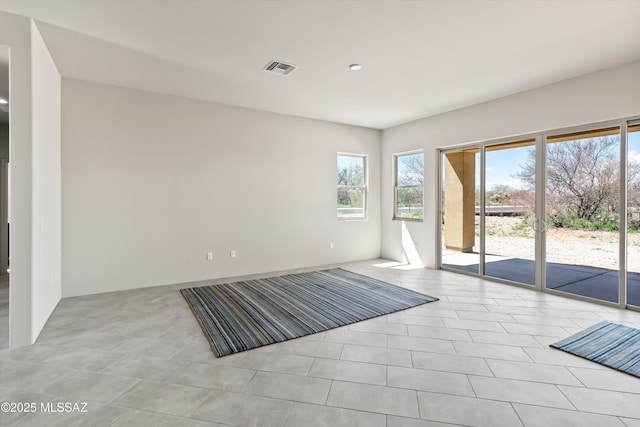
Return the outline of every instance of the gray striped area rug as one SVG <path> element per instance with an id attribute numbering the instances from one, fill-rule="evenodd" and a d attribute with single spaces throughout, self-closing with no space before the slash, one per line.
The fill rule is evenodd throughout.
<path id="1" fill-rule="evenodd" d="M 339 268 L 210 286 L 180 289 L 199 322 L 215 353 L 218 357 L 319 332 L 438 300 L 439 299 Z"/>
<path id="2" fill-rule="evenodd" d="M 640 330 L 609 322 L 604 321 L 588 328 L 578 333 L 551 345 L 553 347 L 635 376 L 640 378 Z"/>

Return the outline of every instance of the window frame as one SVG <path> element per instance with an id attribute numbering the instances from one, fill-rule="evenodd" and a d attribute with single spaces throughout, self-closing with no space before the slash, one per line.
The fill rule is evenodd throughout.
<path id="1" fill-rule="evenodd" d="M 393 162 L 393 213 L 392 220 L 410 221 L 417 222 L 423 222 L 425 214 L 424 197 L 424 149 L 419 149 L 403 152 L 392 154 Z M 398 160 L 402 157 L 416 154 L 421 154 L 423 161 L 423 167 L 422 171 L 423 183 L 422 185 L 404 185 L 402 186 L 398 185 Z M 418 218 L 406 217 L 398 215 L 398 189 L 405 188 L 412 189 L 421 188 L 422 199 L 423 203 L 422 210 L 422 217 Z"/>
<path id="2" fill-rule="evenodd" d="M 338 152 L 336 156 L 336 163 L 340 157 L 346 157 L 361 158 L 363 163 L 363 186 L 358 186 L 340 185 L 336 184 L 336 218 L 340 220 L 353 221 L 360 221 L 368 219 L 368 188 L 369 184 L 368 179 L 369 179 L 368 168 L 368 155 L 364 154 L 356 153 Z M 362 215 L 341 215 L 338 210 L 339 209 L 337 196 L 340 189 L 362 189 L 363 198 L 362 207 L 363 211 Z"/>

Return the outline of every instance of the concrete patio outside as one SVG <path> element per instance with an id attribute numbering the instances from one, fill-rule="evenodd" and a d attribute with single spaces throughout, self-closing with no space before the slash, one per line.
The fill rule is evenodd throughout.
<path id="1" fill-rule="evenodd" d="M 616 303 L 618 302 L 618 271 L 601 268 L 559 263 L 547 263 L 547 288 L 578 295 Z M 504 257 L 488 254 L 485 258 L 485 275 L 530 285 L 534 285 L 534 274 L 535 264 L 533 260 L 510 257 Z M 442 255 L 442 266 L 446 268 L 475 273 L 479 271 L 479 253 L 462 253 L 457 251 L 445 250 Z M 640 307 L 640 273 L 628 273 L 627 282 L 627 304 Z"/>

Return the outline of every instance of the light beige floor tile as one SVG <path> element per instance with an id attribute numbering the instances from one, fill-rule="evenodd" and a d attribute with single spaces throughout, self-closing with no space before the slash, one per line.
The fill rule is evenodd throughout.
<path id="1" fill-rule="evenodd" d="M 256 370 L 285 373 L 300 375 L 306 375 L 313 362 L 313 357 L 284 354 L 279 354 L 259 352 L 254 351 L 246 355 L 246 356 L 239 365 L 239 367 Z"/>
<path id="2" fill-rule="evenodd" d="M 589 412 L 635 418 L 640 418 L 640 395 L 628 393 L 564 386 L 558 386 L 562 392 L 575 406 L 579 410 Z"/>
<path id="3" fill-rule="evenodd" d="M 597 322 L 602 321 L 602 316 L 597 313 L 589 311 L 578 311 L 574 310 L 570 311 L 566 311 L 549 309 L 539 309 L 539 314 L 543 316 L 558 317 L 566 317 L 571 319 L 575 321 L 578 320 L 593 320 Z M 520 314 L 529 314 L 527 313 L 517 313 Z"/>
<path id="4" fill-rule="evenodd" d="M 493 313 L 491 312 L 487 313 L 481 312 L 463 311 L 459 311 L 458 315 L 460 319 L 471 320 L 478 320 L 496 322 L 509 322 L 516 323 L 515 319 L 511 315 L 507 313 Z"/>
<path id="5" fill-rule="evenodd" d="M 386 419 L 385 415 L 332 407 L 314 405 L 303 403 L 295 403 L 285 425 L 287 427 L 298 427 L 302 426 L 307 427 L 386 427 Z"/>
<path id="6" fill-rule="evenodd" d="M 126 417 L 113 425 L 112 427 L 198 427 L 222 427 L 219 424 L 205 421 L 162 414 L 144 411 L 134 410 L 129 410 L 131 413 Z M 96 427 L 100 425 L 97 423 Z"/>
<path id="7" fill-rule="evenodd" d="M 93 401 L 103 403 L 110 403 L 140 381 L 139 379 L 113 376 L 90 372 L 78 371 L 51 384 L 43 390 L 44 393 L 82 401 Z"/>
<path id="8" fill-rule="evenodd" d="M 393 335 L 408 335 L 407 328 L 405 324 L 394 323 L 380 322 L 359 322 L 361 323 L 356 323 L 349 326 L 349 331 L 356 332 L 360 332 L 375 333 Z"/>
<path id="9" fill-rule="evenodd" d="M 387 427 L 455 427 L 462 426 L 458 424 L 442 423 L 425 420 L 400 417 L 387 415 Z"/>
<path id="10" fill-rule="evenodd" d="M 119 353 L 126 353 L 145 356 L 150 356 L 160 358 L 169 359 L 179 353 L 182 349 L 178 347 L 167 346 L 165 341 L 157 339 L 135 337 L 115 348 L 113 351 Z"/>
<path id="11" fill-rule="evenodd" d="M 461 311 L 459 310 L 473 311 L 488 312 L 487 308 L 481 304 L 460 303 L 445 301 L 444 300 L 433 302 L 434 308 Z"/>
<path id="12" fill-rule="evenodd" d="M 100 371 L 100 373 L 120 376 L 154 380 L 159 381 L 165 381 L 181 369 L 187 366 L 189 362 L 184 361 L 160 359 L 146 356 L 128 355 L 115 361 Z"/>
<path id="13" fill-rule="evenodd" d="M 384 365 L 337 360 L 319 359 L 315 359 L 308 375 L 314 377 L 329 379 L 378 385 L 386 385 L 387 367 Z"/>
<path id="14" fill-rule="evenodd" d="M 436 353 L 451 354 L 456 354 L 455 349 L 451 341 L 417 337 L 406 336 L 388 336 L 388 347 L 392 348 L 408 350 L 424 351 Z"/>
<path id="15" fill-rule="evenodd" d="M 461 341 L 472 341 L 468 331 L 460 329 L 450 329 L 443 327 L 432 327 L 413 325 L 408 325 L 409 336 L 414 336 L 426 338 Z"/>
<path id="16" fill-rule="evenodd" d="M 495 306 L 487 306 L 488 312 L 494 313 L 517 314 L 540 315 L 542 310 L 545 310 L 541 308 L 540 309 L 523 307 L 515 307 L 500 305 Z"/>
<path id="17" fill-rule="evenodd" d="M 589 319 L 571 318 L 572 321 L 579 327 L 585 329 L 601 322 L 603 320 L 599 319 Z"/>
<path id="18" fill-rule="evenodd" d="M 513 405 L 520 418 L 524 423 L 526 427 L 550 427 L 554 426 L 571 427 L 624 427 L 624 424 L 616 417 L 576 411 L 520 404 Z"/>
<path id="19" fill-rule="evenodd" d="M 573 367 L 568 369 L 587 387 L 590 388 L 633 393 L 640 394 L 640 379 L 631 375 L 611 369 L 597 369 L 577 368 Z"/>
<path id="20" fill-rule="evenodd" d="M 456 303 L 482 304 L 486 306 L 487 305 L 497 305 L 497 300 L 490 298 L 479 297 L 473 296 L 468 296 L 448 295 L 447 299 L 451 302 Z"/>
<path id="21" fill-rule="evenodd" d="M 12 424 L 12 427 L 29 427 L 36 426 L 59 427 L 109 426 L 116 424 L 127 418 L 129 414 L 130 410 L 125 408 L 103 405 L 91 402 L 87 403 L 86 407 L 78 406 L 75 408 L 87 410 L 86 412 L 72 411 L 64 411 L 64 405 L 69 401 L 65 400 L 55 400 L 51 402 L 52 409 L 41 409 L 37 412 L 28 414 Z M 58 412 L 51 411 L 58 411 L 57 404 L 62 403 L 62 410 Z M 72 405 L 76 402 L 68 402 Z"/>
<path id="22" fill-rule="evenodd" d="M 351 344 L 368 346 L 379 347 L 386 347 L 387 339 L 386 335 L 382 334 L 359 332 L 354 332 L 346 330 L 332 330 L 327 332 L 325 339 L 326 342 L 330 342 L 346 344 Z"/>
<path id="23" fill-rule="evenodd" d="M 415 391 L 378 386 L 334 381 L 326 405 L 352 409 L 394 415 L 417 418 L 419 417 L 416 395 Z"/>
<path id="24" fill-rule="evenodd" d="M 255 375 L 256 371 L 248 369 L 229 367 L 221 369 L 217 366 L 208 364 L 191 363 L 171 377 L 167 382 L 192 386 L 221 390 L 236 392 L 240 392 L 244 390 L 247 385 Z"/>
<path id="25" fill-rule="evenodd" d="M 146 380 L 142 380 L 113 401 L 113 405 L 179 416 L 188 417 L 201 403 L 208 396 L 209 391 L 205 389 L 196 387 L 158 382 Z"/>
<path id="26" fill-rule="evenodd" d="M 79 347 L 71 349 L 66 349 L 47 360 L 45 363 L 62 367 L 86 370 L 95 371 L 100 371 L 115 361 L 120 359 L 125 355 L 115 352 L 106 352 L 101 350 L 91 349 L 83 347 Z"/>
<path id="27" fill-rule="evenodd" d="M 411 308 L 403 311 L 404 314 L 413 315 L 444 318 L 457 318 L 459 317 L 458 313 L 454 310 L 440 309 L 436 308 L 431 304 L 426 304 L 421 306 Z"/>
<path id="28" fill-rule="evenodd" d="M 557 384 L 577 386 L 582 386 L 582 383 L 566 368 L 561 366 L 545 365 L 541 365 L 533 363 L 487 359 L 487 362 L 495 376 L 500 378 L 539 382 L 553 384 Z"/>
<path id="29" fill-rule="evenodd" d="M 555 385 L 518 380 L 473 376 L 469 376 L 469 380 L 477 397 L 487 399 L 522 403 L 567 409 L 574 409 L 574 407 L 563 395 Z"/>
<path id="30" fill-rule="evenodd" d="M 75 372 L 65 368 L 21 362 L 17 361 L 0 370 L 0 386 L 7 391 L 36 392 L 40 392 L 49 385 L 71 375 Z"/>
<path id="31" fill-rule="evenodd" d="M 3 350 L 3 358 L 8 359 L 17 360 L 23 362 L 42 363 L 63 352 L 72 350 L 71 348 L 58 345 L 56 343 L 47 342 L 43 343 L 37 343 L 32 345 L 20 347 L 13 349 Z"/>
<path id="32" fill-rule="evenodd" d="M 526 352 L 521 348 L 512 346 L 496 344 L 457 342 L 453 342 L 454 346 L 459 355 L 507 360 L 522 361 L 532 361 Z"/>
<path id="33" fill-rule="evenodd" d="M 572 319 L 562 317 L 540 316 L 535 316 L 519 314 L 513 314 L 512 316 L 518 323 L 536 325 L 550 326 L 567 327 L 577 327 L 581 325 L 577 325 Z"/>
<path id="34" fill-rule="evenodd" d="M 409 351 L 405 350 L 361 346 L 349 345 L 345 345 L 341 356 L 341 360 L 382 364 L 386 365 L 411 367 L 412 365 L 411 355 Z"/>
<path id="35" fill-rule="evenodd" d="M 245 393 L 255 395 L 316 404 L 324 404 L 327 398 L 332 381 L 324 379 L 282 374 L 266 372 L 258 372 L 251 380 L 245 389 Z"/>
<path id="36" fill-rule="evenodd" d="M 468 332 L 474 342 L 489 344 L 493 344 L 510 345 L 518 347 L 540 347 L 542 346 L 538 340 L 530 335 L 512 334 L 501 332 L 471 331 Z M 557 341 L 559 339 L 553 338 Z"/>
<path id="37" fill-rule="evenodd" d="M 432 371 L 422 369 L 406 368 L 390 366 L 388 369 L 388 378 L 387 385 L 391 387 L 403 388 L 464 396 L 475 396 L 474 392 L 466 375 L 455 373 Z"/>
<path id="38" fill-rule="evenodd" d="M 571 334 L 561 327 L 554 326 L 536 325 L 512 323 L 503 322 L 502 325 L 509 333 L 532 335 L 554 336 L 560 338 L 564 338 L 570 336 Z"/>
<path id="39" fill-rule="evenodd" d="M 0 403 L 8 403 L 12 405 L 16 405 L 19 403 L 29 403 L 29 409 L 31 409 L 31 404 L 36 404 L 35 408 L 40 412 L 41 404 L 56 400 L 55 396 L 48 395 L 40 393 L 2 391 L 0 394 Z M 0 411 L 0 426 L 7 426 L 28 415 L 29 413 L 24 410 L 20 411 L 17 406 L 11 406 L 6 410 Z"/>
<path id="40" fill-rule="evenodd" d="M 480 358 L 455 355 L 446 355 L 434 353 L 412 351 L 413 367 L 428 370 L 435 370 L 447 372 L 479 375 L 494 376 L 484 359 Z"/>
<path id="41" fill-rule="evenodd" d="M 496 301 L 500 304 L 498 305 L 514 307 L 537 308 L 544 308 L 548 307 L 547 303 L 538 301 L 529 301 L 507 300 Z"/>
<path id="42" fill-rule="evenodd" d="M 497 401 L 425 392 L 418 392 L 421 418 L 434 421 L 478 427 L 516 427 L 523 426 L 510 403 Z"/>
<path id="43" fill-rule="evenodd" d="M 444 324 L 448 328 L 459 329 L 474 330 L 479 331 L 502 332 L 506 332 L 499 322 L 479 320 L 455 319 L 443 319 Z"/>
<path id="44" fill-rule="evenodd" d="M 252 352 L 251 350 L 233 354 L 222 357 L 216 357 L 208 342 L 194 343 L 193 342 L 183 344 L 180 351 L 170 359 L 172 360 L 187 361 L 192 362 L 205 363 L 223 366 L 231 366 L 238 367 L 243 360 Z"/>
<path id="45" fill-rule="evenodd" d="M 209 395 L 191 417 L 192 418 L 236 426 L 251 427 L 279 427 L 283 426 L 293 406 L 293 402 L 289 401 L 258 396 L 246 395 L 220 391 L 211 391 Z"/>
<path id="46" fill-rule="evenodd" d="M 535 363 L 557 365 L 571 367 L 582 367 L 590 369 L 611 369 L 596 363 L 580 357 L 567 353 L 563 351 L 551 348 L 523 348 L 523 349 Z"/>
<path id="47" fill-rule="evenodd" d="M 441 318 L 429 316 L 415 315 L 408 314 L 402 313 L 396 313 L 388 315 L 388 322 L 393 324 L 414 325 L 431 326 L 440 327 L 444 327 L 444 324 Z"/>
<path id="48" fill-rule="evenodd" d="M 274 353 L 283 353 L 304 356 L 339 359 L 343 346 L 343 344 L 311 340 L 298 339 L 295 339 L 275 344 Z"/>
<path id="49" fill-rule="evenodd" d="M 560 340 L 556 337 L 536 336 L 534 336 L 535 340 L 539 342 L 540 343 L 542 348 L 549 348 L 550 345 L 555 343 L 559 341 Z M 532 346 L 527 345 L 522 347 L 534 347 L 536 346 Z"/>

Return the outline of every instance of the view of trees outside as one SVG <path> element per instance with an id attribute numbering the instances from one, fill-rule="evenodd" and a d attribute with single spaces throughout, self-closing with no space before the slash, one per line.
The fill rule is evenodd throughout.
<path id="1" fill-rule="evenodd" d="M 407 218 L 422 219 L 424 215 L 423 190 L 424 180 L 424 158 L 423 153 L 411 153 L 413 154 L 400 155 L 396 156 L 396 209 L 395 214 L 396 218 Z"/>
<path id="2" fill-rule="evenodd" d="M 337 155 L 337 212 L 339 217 L 363 217 L 365 214 L 365 199 L 366 187 L 365 164 L 365 158 L 360 156 Z"/>
<path id="3" fill-rule="evenodd" d="M 547 143 L 546 185 L 547 261 L 612 269 L 618 268 L 618 232 L 620 228 L 619 203 L 619 157 L 620 143 L 618 135 L 611 135 Z M 536 160 L 534 147 L 523 147 L 493 152 L 487 150 L 486 165 L 486 252 L 490 253 L 527 259 L 531 259 L 535 233 L 532 228 L 534 218 L 535 196 L 535 174 Z M 640 132 L 632 132 L 628 138 L 628 186 L 627 190 L 628 228 L 628 270 L 634 272 L 640 272 Z M 479 187 L 476 199 L 479 206 Z"/>
<path id="4" fill-rule="evenodd" d="M 550 222 L 550 226 L 567 228 L 614 231 L 619 230 L 619 136 L 615 135 L 553 143 L 548 145 L 547 154 L 547 217 Z M 529 152 L 529 158 L 517 175 L 526 185 L 529 190 L 535 189 L 535 152 Z M 631 163 L 628 170 L 630 183 L 636 183 L 640 175 L 639 163 Z"/>
<path id="5" fill-rule="evenodd" d="M 640 125 L 629 127 L 627 138 L 627 176 L 620 176 L 620 157 L 621 139 L 617 129 L 602 129 L 586 133 L 549 137 L 545 143 L 545 223 L 545 255 L 548 268 L 558 264 L 599 268 L 610 277 L 619 271 L 620 255 L 620 231 L 626 220 L 626 265 L 629 287 L 640 285 Z M 535 261 L 535 227 L 544 227 L 541 222 L 535 223 L 536 148 L 534 140 L 512 142 L 486 146 L 483 172 L 480 167 L 478 147 L 469 148 L 468 152 L 476 151 L 475 170 L 475 221 L 476 239 L 471 253 L 456 252 L 445 247 L 447 221 L 443 202 L 443 265 L 470 271 L 479 264 L 480 222 L 480 179 L 485 172 L 484 229 L 485 275 L 508 278 L 508 272 L 501 272 L 500 261 L 511 259 Z M 620 179 L 627 180 L 626 201 L 627 218 L 620 217 Z M 518 282 L 534 284 L 534 274 L 521 269 L 518 273 Z M 441 195 L 443 201 L 447 198 L 443 155 L 443 169 Z M 640 306 L 640 298 L 629 296 L 629 304 Z M 451 197 L 463 197 L 457 193 Z"/>

